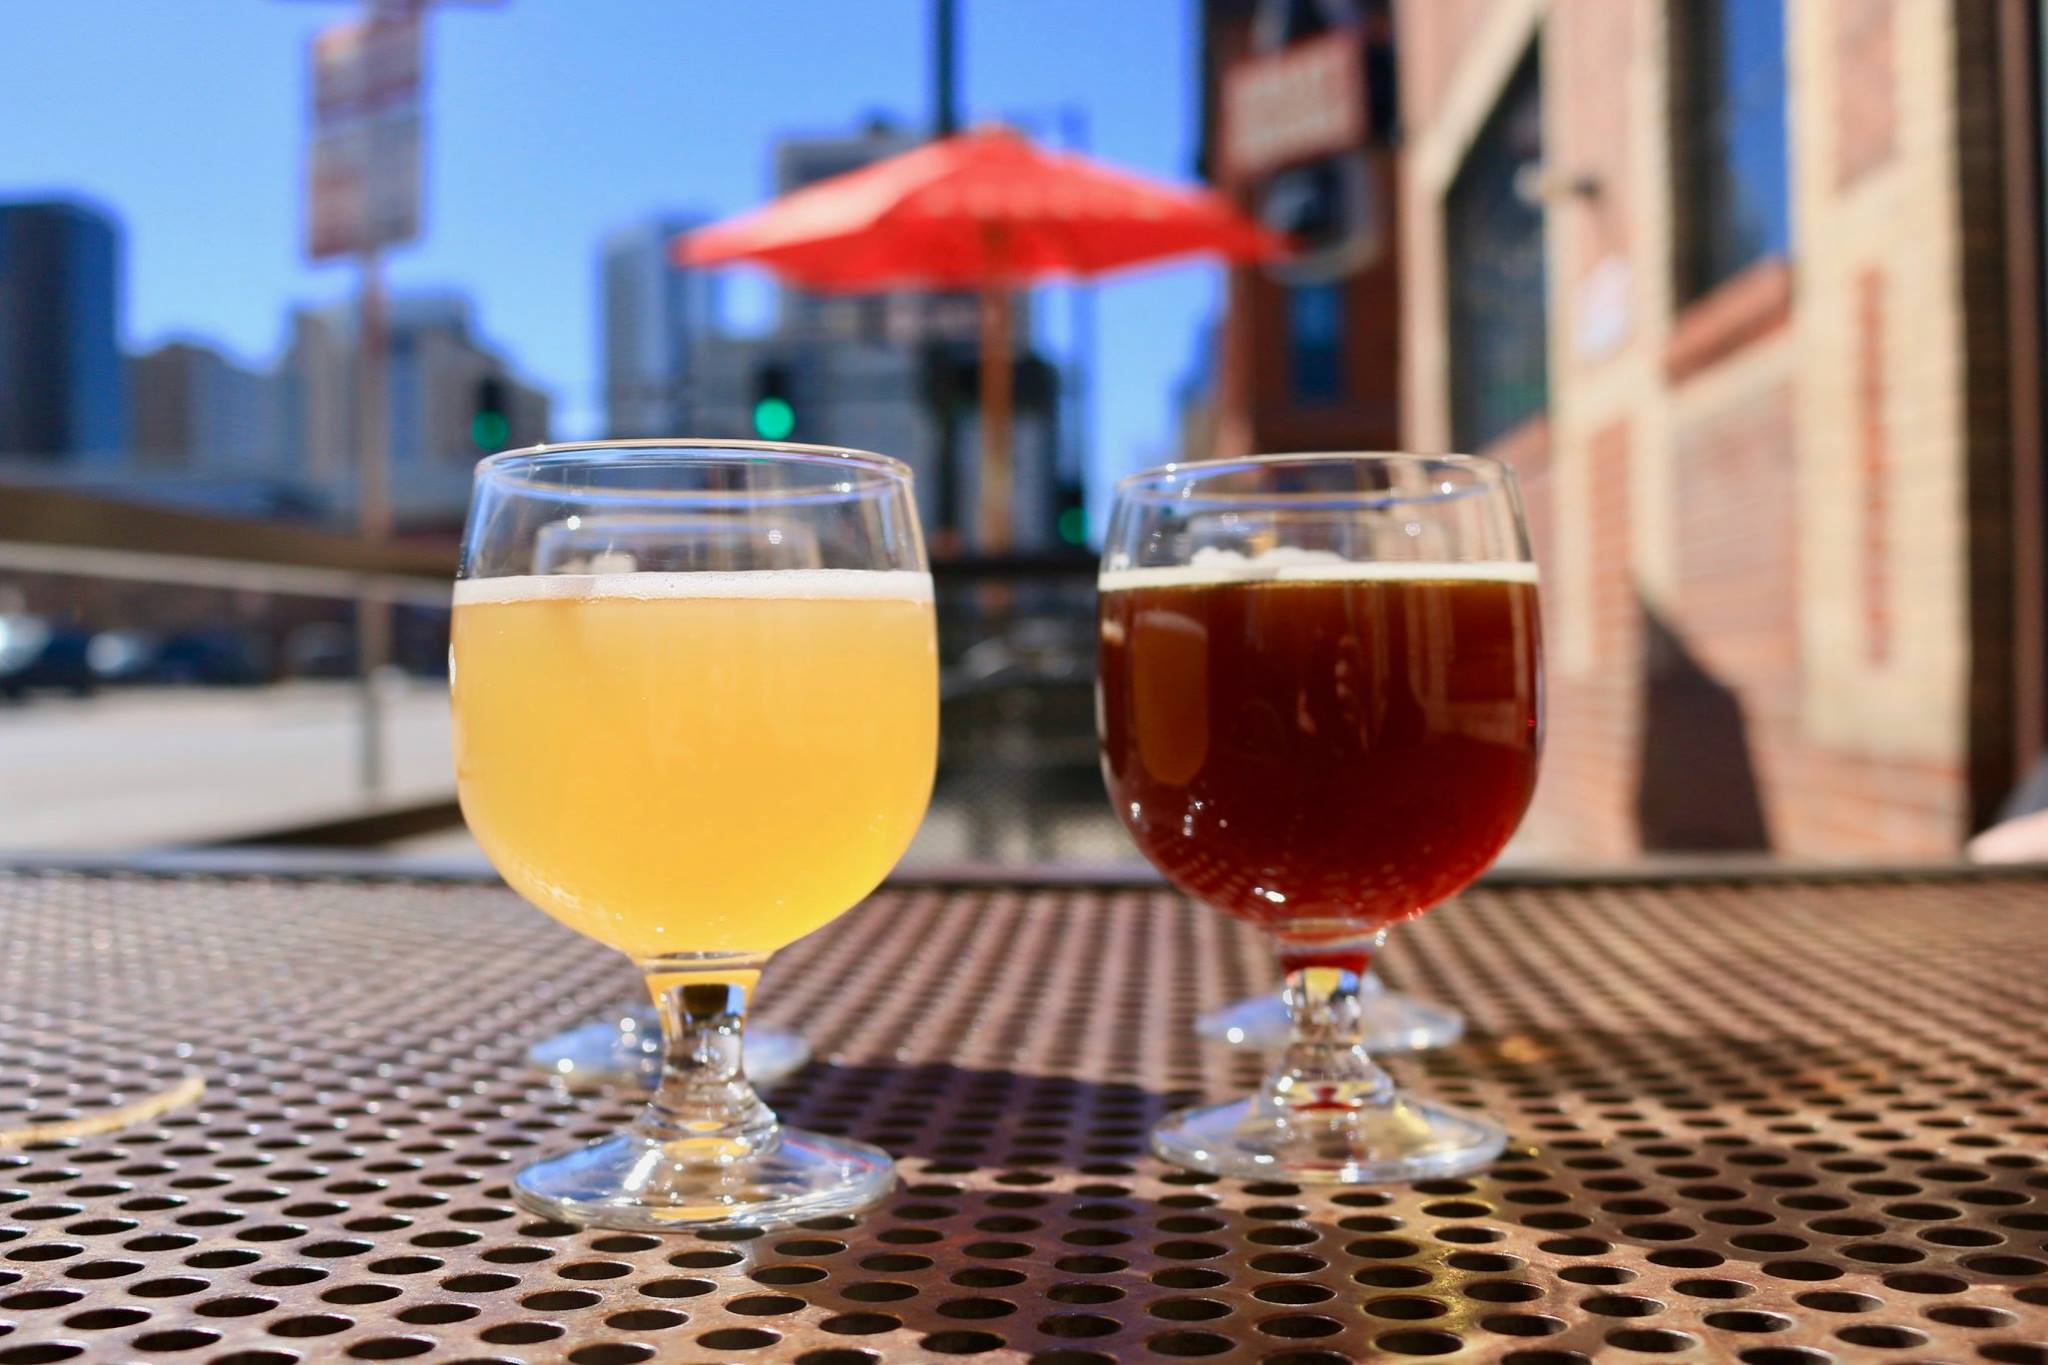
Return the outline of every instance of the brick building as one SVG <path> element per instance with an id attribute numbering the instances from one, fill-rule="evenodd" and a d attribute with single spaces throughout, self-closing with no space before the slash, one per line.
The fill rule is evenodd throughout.
<path id="1" fill-rule="evenodd" d="M 1248 210 L 1303 246 L 1296 259 L 1276 268 L 1232 271 L 1225 317 L 1215 338 L 1213 406 L 1192 423 L 1193 457 L 1338 447 L 1391 448 L 1399 443 L 1401 280 L 1392 0 L 1205 0 L 1201 13 L 1203 85 L 1201 170 Z"/>
<path id="2" fill-rule="evenodd" d="M 2039 18 L 2025 0 L 1393 0 L 1399 95 L 1400 426 L 1406 448 L 1477 450 L 1506 457 L 1521 473 L 1546 592 L 1551 730 L 1531 836 L 1538 847 L 1583 858 L 1654 849 L 1762 848 L 1814 857 L 1947 854 L 1986 820 L 2041 746 Z"/>

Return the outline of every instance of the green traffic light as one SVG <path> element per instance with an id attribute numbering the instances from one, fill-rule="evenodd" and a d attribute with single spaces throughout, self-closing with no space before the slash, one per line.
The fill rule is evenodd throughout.
<path id="1" fill-rule="evenodd" d="M 504 413 L 489 411 L 482 411 L 475 414 L 472 419 L 471 431 L 473 444 L 480 450 L 499 450 L 509 441 L 509 420 Z"/>
<path id="2" fill-rule="evenodd" d="M 1085 510 L 1080 507 L 1068 507 L 1060 512 L 1057 521 L 1058 534 L 1063 541 L 1072 545 L 1081 545 L 1087 542 L 1087 519 Z"/>
<path id="3" fill-rule="evenodd" d="M 796 423 L 793 407 L 786 399 L 771 396 L 759 399 L 753 407 L 753 426 L 757 435 L 766 440 L 784 440 L 793 433 Z"/>

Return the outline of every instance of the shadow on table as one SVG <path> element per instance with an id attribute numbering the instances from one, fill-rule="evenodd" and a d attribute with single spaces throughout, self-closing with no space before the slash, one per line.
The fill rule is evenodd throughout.
<path id="1" fill-rule="evenodd" d="M 2004 1150 L 1945 1157 L 1881 1074 L 1861 1080 L 1841 1053 L 1782 1040 L 1580 1033 L 1474 1039 L 1437 1070 L 1435 1090 L 1475 1081 L 1466 1102 L 1495 1103 L 1525 1148 L 1472 1177 L 1320 1196 L 1287 1184 L 1208 1179 L 1142 1163 L 1147 1125 L 1182 1097 L 1127 1084 L 940 1064 L 811 1066 L 775 1097 L 789 1121 L 878 1142 L 906 1161 L 901 1188 L 875 1211 L 761 1234 L 707 1234 L 668 1257 L 702 1296 L 728 1285 L 719 1310 L 762 1327 L 706 1325 L 696 1343 L 861 1353 L 1014 1351 L 1072 1360 L 1228 1352 L 1255 1321 L 1261 1335 L 1303 1334 L 1302 1347 L 1356 1357 L 1391 1335 L 1424 1352 L 1470 1345 L 1606 1353 L 1735 1349 L 1801 1318 L 1867 1347 L 1915 1344 L 1876 1315 L 1966 1327 L 2000 1322 L 1984 1289 L 2048 1273 L 2029 1251 L 2038 1165 L 1998 1165 Z M 1786 1133 L 1821 1112 L 1845 1121 Z"/>
<path id="2" fill-rule="evenodd" d="M 903 1162 L 900 1188 L 882 1205 L 859 1217 L 830 1217 L 769 1233 L 734 1235 L 730 1245 L 746 1257 L 725 1272 L 752 1281 L 726 1311 L 773 1313 L 782 1332 L 801 1304 L 824 1313 L 804 1320 L 804 1337 L 782 1336 L 782 1350 L 815 1349 L 819 1360 L 924 1358 L 1007 1350 L 1040 1359 L 1120 1358 L 1185 1325 L 1148 1311 L 1172 1286 L 1197 1287 L 1223 1281 L 1199 1261 L 1226 1253 L 1225 1239 L 1200 1240 L 1226 1223 L 1206 1212 L 1208 1177 L 1166 1176 L 1187 1206 L 1141 1194 L 1140 1165 L 1153 1121 L 1188 1098 L 1125 1083 L 936 1063 L 880 1065 L 814 1063 L 776 1089 L 769 1098 L 787 1123 L 876 1143 Z M 733 1328 L 698 1336 L 703 1347 L 747 1346 L 747 1328 Z"/>
<path id="3" fill-rule="evenodd" d="M 1195 1212 L 1178 1215 L 1201 1231 L 1175 1234 L 1175 1210 L 1135 1194 L 1133 1181 L 1099 1177 L 1069 1188 L 1002 1183 L 1017 1172 L 998 1174 L 995 1187 L 926 1171 L 906 1172 L 905 1185 L 887 1203 L 859 1218 L 830 1218 L 744 1240 L 745 1261 L 731 1268 L 751 1282 L 747 1295 L 724 1302 L 727 1313 L 775 1310 L 788 1319 L 805 1307 L 821 1311 L 802 1325 L 822 1336 L 781 1344 L 875 1350 L 886 1360 L 1012 1351 L 1015 1358 L 1084 1361 L 1133 1358 L 1147 1348 L 1167 1354 L 1213 1354 L 1207 1333 L 1184 1335 L 1234 1311 L 1228 1304 L 1184 1294 L 1223 1285 L 1230 1277 L 1216 1270 L 1236 1239 L 1222 1219 Z M 1247 1326 L 1240 1316 L 1220 1328 L 1242 1334 Z M 699 1344 L 719 1347 L 724 1340 L 700 1335 Z"/>
<path id="4" fill-rule="evenodd" d="M 1446 1065 L 1438 1074 L 1453 1090 L 1460 1075 L 1512 1086 L 1516 1100 L 1500 1107 L 1524 1153 L 1470 1179 L 1475 1193 L 1495 1206 L 1488 1222 L 1515 1221 L 1536 1232 L 1538 1249 L 1560 1258 L 1555 1275 L 1584 1289 L 1577 1303 L 1594 1316 L 1544 1340 L 1543 1347 L 1598 1356 L 1608 1349 L 1669 1353 L 1695 1346 L 1667 1306 L 1688 1306 L 1707 1327 L 1738 1334 L 1779 1330 L 1783 1313 L 1805 1311 L 1846 1330 L 1843 1341 L 1877 1348 L 1922 1345 L 1921 1336 L 1857 1316 L 1883 1310 L 1968 1328 L 2001 1320 L 1973 1290 L 2048 1278 L 2048 1260 L 2013 1253 L 2048 1229 L 2048 1217 L 2032 1211 L 2042 1177 L 2037 1161 L 1969 1129 L 1967 1100 L 1945 1115 L 1912 1085 L 1917 1069 L 1897 1061 L 1785 1040 L 1708 1035 L 1563 1033 L 1468 1038 L 1468 1065 Z M 1678 1298 L 1632 1284 L 1643 1261 L 1671 1272 Z M 1952 1126 L 1929 1128 L 1926 1118 L 1954 1119 Z M 1957 1149 L 1957 1136 L 1987 1145 Z"/>
<path id="5" fill-rule="evenodd" d="M 778 1086 L 770 1097 L 780 1115 L 791 1124 L 872 1142 L 900 1158 L 919 1158 L 962 1167 L 1014 1167 L 1068 1170 L 1129 1162 L 1144 1154 L 1149 1127 L 1168 1110 L 1190 1101 L 1191 1095 L 1153 1090 L 1129 1083 L 1082 1079 L 1070 1075 L 963 1067 L 941 1062 L 871 1065 L 818 1062 Z"/>

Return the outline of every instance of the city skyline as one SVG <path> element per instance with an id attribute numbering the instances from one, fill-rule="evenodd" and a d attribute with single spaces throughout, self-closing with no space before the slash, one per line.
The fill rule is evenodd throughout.
<path id="1" fill-rule="evenodd" d="M 118 454 L 127 442 L 126 367 L 118 328 L 125 275 L 122 233 L 117 220 L 89 204 L 68 198 L 0 203 L 0 280 L 0 365 L 0 451 L 36 457 L 103 457 Z"/>
<path id="2" fill-rule="evenodd" d="M 355 301 L 286 304 L 284 345 L 257 363 L 246 363 L 203 332 L 183 332 L 144 348 L 119 344 L 121 304 L 128 291 L 124 225 L 104 205 L 74 199 L 0 201 L 0 463 L 30 480 L 239 515 L 337 519 L 354 508 L 359 486 L 358 319 Z M 400 525 L 453 525 L 467 504 L 470 465 L 477 454 L 549 440 L 550 400 L 524 378 L 476 323 L 474 302 L 461 291 L 421 289 L 399 291 L 388 299 L 384 429 L 390 493 Z"/>
<path id="3" fill-rule="evenodd" d="M 558 402 L 557 436 L 598 434 L 603 409 L 594 253 L 607 230 L 659 211 L 731 213 L 761 202 L 773 189 L 769 149 L 775 138 L 847 128 L 880 111 L 919 127 L 927 117 L 927 5 L 920 0 L 864 6 L 858 16 L 824 3 L 793 8 L 768 24 L 713 8 L 639 4 L 577 15 L 515 0 L 499 9 L 439 11 L 430 22 L 426 238 L 390 259 L 394 289 L 451 288 L 475 298 L 485 328 Z M 32 107 L 68 105 L 52 74 L 93 62 L 108 97 L 0 157 L 0 197 L 19 198 L 52 191 L 105 203 L 128 227 L 128 312 L 122 340 L 131 353 L 196 334 L 246 362 L 279 354 L 289 307 L 346 298 L 353 271 L 309 265 L 301 254 L 305 43 L 313 31 L 350 13 L 341 5 L 198 6 L 173 20 L 137 0 L 99 0 L 35 17 L 0 68 Z M 1051 0 L 1026 17 L 973 1 L 963 6 L 966 112 L 970 120 L 1003 111 L 1054 142 L 1061 107 L 1082 109 L 1093 153 L 1178 181 L 1190 178 L 1193 140 L 1188 16 L 1166 0 L 1120 12 L 1112 26 L 1090 5 Z M 1188 338 L 1216 305 L 1216 271 L 1196 266 L 1140 275 L 1104 289 L 1091 445 L 1100 455 L 1094 483 L 1170 448 L 1170 391 L 1185 362 Z M 768 330 L 774 295 L 758 275 L 731 276 L 727 320 L 743 330 Z M 506 72 L 545 72 L 513 99 Z M 194 100 L 194 88 L 233 94 Z"/>

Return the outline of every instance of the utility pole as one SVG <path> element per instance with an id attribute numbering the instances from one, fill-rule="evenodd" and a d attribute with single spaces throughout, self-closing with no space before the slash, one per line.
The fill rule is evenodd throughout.
<path id="1" fill-rule="evenodd" d="M 1076 472 L 1085 488 L 1090 468 L 1089 447 L 1092 436 L 1092 390 L 1096 360 L 1096 286 L 1090 282 L 1078 279 L 1069 290 L 1069 345 L 1071 361 L 1067 437 Z M 1090 131 L 1086 108 L 1074 103 L 1060 107 L 1059 116 L 1062 144 L 1071 152 L 1082 156 L 1089 151 Z"/>
<path id="2" fill-rule="evenodd" d="M 961 549 L 959 454 L 959 396 L 954 378 L 955 347 L 937 324 L 949 314 L 952 295 L 938 294 L 927 300 L 924 362 L 927 367 L 926 388 L 931 405 L 937 445 L 936 500 L 939 509 L 932 548 L 948 557 Z M 958 132 L 958 17 L 956 0 L 932 0 L 933 106 L 933 136 L 942 139 Z"/>
<path id="3" fill-rule="evenodd" d="M 959 131 L 957 66 L 958 18 L 956 0 L 933 0 L 934 38 L 934 135 L 943 138 Z"/>
<path id="4" fill-rule="evenodd" d="M 356 387 L 358 468 L 357 473 L 358 532 L 363 539 L 377 545 L 391 538 L 394 520 L 391 503 L 388 398 L 388 319 L 379 248 L 370 243 L 359 254 Z M 385 717 L 379 687 L 379 672 L 390 659 L 392 639 L 392 605 L 380 597 L 366 592 L 358 601 L 358 663 L 361 676 L 358 769 L 365 798 L 376 801 L 385 787 Z"/>
<path id="5" fill-rule="evenodd" d="M 383 250 L 417 237 L 421 215 L 418 172 L 424 85 L 424 16 L 435 5 L 495 6 L 503 0 L 360 0 L 358 20 L 324 31 L 314 42 L 308 254 L 317 259 L 353 257 L 358 266 L 354 392 L 356 526 L 363 541 L 379 545 L 393 535 L 388 403 L 389 323 L 382 269 Z M 356 602 L 360 710 L 358 772 L 365 802 L 377 801 L 385 785 L 386 728 L 377 675 L 391 657 L 392 607 L 366 580 Z"/>

